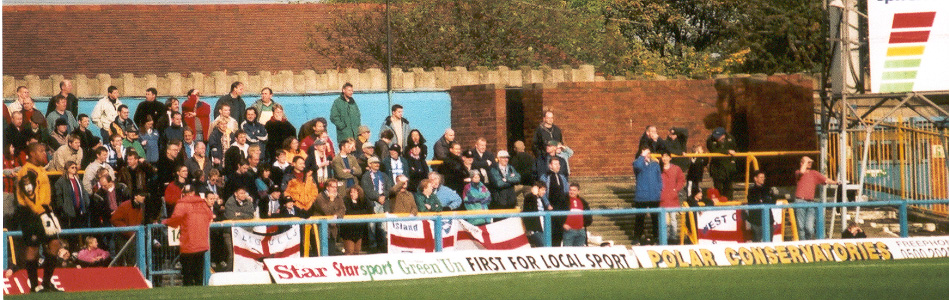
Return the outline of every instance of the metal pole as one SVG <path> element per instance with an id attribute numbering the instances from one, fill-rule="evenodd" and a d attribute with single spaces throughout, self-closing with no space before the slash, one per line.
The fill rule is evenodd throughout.
<path id="1" fill-rule="evenodd" d="M 329 256 L 329 228 L 328 224 L 324 218 L 319 221 L 319 226 L 320 248 L 320 256 Z"/>
<path id="2" fill-rule="evenodd" d="M 386 16 L 386 53 L 387 57 L 386 62 L 386 75 L 387 93 L 388 107 L 391 108 L 393 104 L 393 95 L 391 77 L 391 71 L 392 67 L 391 60 L 391 27 L 389 9 L 389 0 L 386 0 L 385 12 Z"/>
<path id="3" fill-rule="evenodd" d="M 442 225 L 442 215 L 437 215 L 433 221 L 433 228 L 435 244 L 434 252 L 442 252 L 443 248 Z"/>
<path id="4" fill-rule="evenodd" d="M 550 216 L 549 212 L 546 212 L 543 217 L 544 223 L 543 230 L 544 228 L 544 236 L 543 234 L 544 240 L 543 240 L 545 248 L 546 247 L 551 247 L 552 243 L 552 225 L 553 227 L 551 215 Z"/>
<path id="5" fill-rule="evenodd" d="M 668 240 L 667 225 L 668 222 L 665 210 L 663 208 L 663 211 L 659 213 L 658 224 L 658 240 L 659 245 L 668 245 Z"/>
<path id="6" fill-rule="evenodd" d="M 771 208 L 765 208 L 761 210 L 761 217 L 762 215 L 761 221 L 760 228 L 762 235 L 762 242 L 771 242 L 772 238 L 773 230 L 771 224 Z"/>
<path id="7" fill-rule="evenodd" d="M 143 276 L 147 276 L 147 261 L 146 248 L 149 248 L 147 242 L 148 240 L 146 236 L 147 228 L 144 226 L 139 226 L 139 228 L 135 238 L 136 238 L 137 265 L 141 273 L 142 271 Z"/>
<path id="8" fill-rule="evenodd" d="M 904 238 L 909 237 L 908 226 L 908 205 L 905 198 L 901 204 L 900 203 L 899 209 L 900 217 L 899 215 L 900 229 L 900 237 Z"/>

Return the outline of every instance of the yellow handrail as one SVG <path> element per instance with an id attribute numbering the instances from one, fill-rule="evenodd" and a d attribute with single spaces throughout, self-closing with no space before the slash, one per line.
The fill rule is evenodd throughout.
<path id="1" fill-rule="evenodd" d="M 745 184 L 745 194 L 747 195 L 749 188 L 750 188 L 751 172 L 759 170 L 760 166 L 757 157 L 784 156 L 811 155 L 820 154 L 820 152 L 815 150 L 816 151 L 773 151 L 751 152 L 740 152 L 733 155 L 729 155 L 717 153 L 691 153 L 680 155 L 672 155 L 672 157 L 705 157 L 710 158 L 733 157 L 746 157 Z M 653 157 L 658 158 L 662 155 L 659 154 L 652 154 Z M 753 170 L 751 169 L 752 165 L 755 166 Z"/>

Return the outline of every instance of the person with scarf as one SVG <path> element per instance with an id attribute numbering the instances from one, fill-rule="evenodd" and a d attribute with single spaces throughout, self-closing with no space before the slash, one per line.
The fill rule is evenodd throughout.
<path id="1" fill-rule="evenodd" d="M 248 136 L 246 132 L 239 130 L 235 134 L 234 144 L 233 142 L 224 154 L 224 161 L 223 174 L 232 174 L 236 169 L 239 161 L 248 158 L 248 152 L 250 145 L 248 142 Z"/>
<path id="2" fill-rule="evenodd" d="M 214 124 L 214 128 L 211 133 L 209 138 L 208 145 L 209 150 L 208 151 L 210 157 L 214 165 L 221 166 L 224 162 L 224 154 L 227 149 L 224 147 L 229 147 L 234 136 L 233 132 L 229 130 L 225 121 L 215 120 Z"/>
<path id="3" fill-rule="evenodd" d="M 326 144 L 323 140 L 317 139 L 307 152 L 305 163 L 307 169 L 314 171 L 315 180 L 318 186 L 321 190 L 325 189 L 327 181 L 330 177 L 332 168 L 330 167 L 331 163 L 331 159 L 326 156 Z"/>

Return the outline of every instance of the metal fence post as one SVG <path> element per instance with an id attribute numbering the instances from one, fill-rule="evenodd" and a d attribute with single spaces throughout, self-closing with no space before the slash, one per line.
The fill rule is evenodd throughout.
<path id="1" fill-rule="evenodd" d="M 211 276 L 210 254 L 210 248 L 209 250 L 204 252 L 204 268 L 203 285 L 206 286 L 208 285 L 210 276 Z"/>
<path id="2" fill-rule="evenodd" d="M 900 237 L 904 238 L 909 237 L 908 214 L 908 205 L 905 200 L 900 203 L 899 210 L 900 233 Z"/>
<path id="3" fill-rule="evenodd" d="M 152 243 L 152 233 L 153 225 L 145 225 L 145 236 L 144 234 L 145 242 L 144 240 L 145 245 L 146 265 L 147 275 L 147 279 L 151 280 L 152 268 L 154 264 L 154 259 Z"/>
<path id="4" fill-rule="evenodd" d="M 143 276 L 147 276 L 147 257 L 146 253 L 148 244 L 146 243 L 147 237 L 146 238 L 147 227 L 143 225 L 139 225 L 137 231 L 135 238 L 136 240 L 136 245 L 137 265 L 141 273 L 142 271 Z"/>
<path id="5" fill-rule="evenodd" d="M 442 231 L 442 215 L 436 215 L 434 220 L 433 227 L 435 248 L 434 249 L 435 252 L 440 252 L 443 250 Z"/>
<path id="6" fill-rule="evenodd" d="M 773 229 L 771 225 L 772 224 L 771 217 L 771 208 L 761 208 L 761 222 L 760 227 L 762 238 L 762 242 L 771 242 L 772 240 Z"/>
<path id="7" fill-rule="evenodd" d="M 318 225 L 319 223 L 320 247 L 320 256 L 329 256 L 329 227 L 327 221 L 324 219 L 320 219 Z"/>
<path id="8" fill-rule="evenodd" d="M 810 206 L 816 206 L 815 229 L 816 239 L 825 239 L 825 215 L 826 203 L 821 203 L 819 204 L 815 202 L 805 203 Z"/>
<path id="9" fill-rule="evenodd" d="M 665 208 L 660 208 L 660 210 L 657 227 L 658 225 L 658 245 L 668 245 L 668 239 L 667 224 L 668 222 L 666 214 Z"/>
<path id="10" fill-rule="evenodd" d="M 7 232 L 5 230 L 3 233 L 2 252 L 6 253 L 3 258 L 3 270 L 7 270 L 8 269 L 9 257 L 13 255 L 15 255 L 16 254 L 9 251 L 8 250 L 9 248 Z"/>
<path id="11" fill-rule="evenodd" d="M 543 217 L 544 223 L 543 230 L 544 228 L 544 238 L 543 242 L 545 247 L 551 247 L 552 243 L 552 219 L 549 211 L 546 211 Z"/>

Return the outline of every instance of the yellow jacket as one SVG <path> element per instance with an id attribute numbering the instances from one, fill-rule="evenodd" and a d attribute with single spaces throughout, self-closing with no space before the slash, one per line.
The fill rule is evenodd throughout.
<path id="1" fill-rule="evenodd" d="M 35 214 L 40 214 L 45 212 L 44 205 L 50 205 L 51 201 L 51 185 L 45 168 L 36 166 L 28 162 L 27 162 L 16 175 L 18 181 L 26 175 L 28 171 L 33 170 L 37 175 L 37 181 L 34 189 L 36 197 L 35 198 L 35 202 L 19 192 L 19 185 L 17 185 L 17 200 L 20 205 L 30 208 Z"/>

